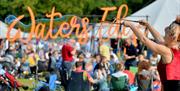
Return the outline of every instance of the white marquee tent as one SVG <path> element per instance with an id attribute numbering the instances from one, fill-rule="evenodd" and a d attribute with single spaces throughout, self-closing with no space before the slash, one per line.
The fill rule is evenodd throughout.
<path id="1" fill-rule="evenodd" d="M 109 23 L 98 23 L 96 24 L 95 24 L 94 28 L 90 33 L 91 36 L 92 34 L 97 38 L 101 37 L 99 36 L 103 37 L 108 38 L 106 37 L 113 38 L 117 38 L 119 36 L 117 32 L 115 32 L 115 29 L 118 28 L 117 29 L 121 27 L 117 27 L 118 26 L 120 25 Z M 124 38 L 132 35 L 133 34 L 131 30 L 128 28 L 127 27 L 125 33 L 128 35 L 124 36 L 126 35 L 123 35 Z M 121 28 L 122 29 L 123 25 Z M 118 31 L 119 33 L 119 30 Z"/>
<path id="2" fill-rule="evenodd" d="M 8 30 L 8 25 L 4 23 L 1 21 L 0 22 L 0 38 L 6 38 L 6 37 Z M 15 35 L 17 32 L 17 30 L 13 28 L 10 32 L 10 37 L 16 36 Z M 23 38 L 28 37 L 28 33 L 21 32 L 21 38 Z"/>
<path id="3" fill-rule="evenodd" d="M 143 8 L 131 15 L 127 17 L 126 18 L 126 19 L 131 20 L 137 21 L 139 20 L 146 19 L 146 16 L 149 17 L 147 18 L 149 23 L 159 32 L 160 32 L 161 35 L 164 36 L 164 28 L 170 24 L 170 23 L 174 21 L 177 15 L 180 15 L 180 0 L 157 0 L 147 6 Z M 105 38 L 107 36 L 106 33 L 107 35 L 106 30 L 107 32 L 110 26 L 110 23 L 109 25 L 105 24 L 107 26 L 103 26 L 102 32 L 103 31 L 101 34 L 104 34 Z M 97 23 L 94 28 L 94 35 L 98 37 L 99 36 L 95 34 L 98 34 L 98 30 L 100 26 L 100 23 Z M 127 37 L 132 34 L 132 30 L 130 33 L 129 30 L 129 28 L 125 29 L 128 30 L 128 31 L 125 31 L 129 33 Z M 148 37 L 152 38 L 152 35 L 149 33 Z M 114 30 L 114 28 L 112 28 L 112 33 Z M 116 37 L 117 36 L 112 36 L 112 38 Z M 143 28 L 142 30 L 144 30 Z"/>
<path id="4" fill-rule="evenodd" d="M 148 16 L 148 22 L 159 32 L 160 32 L 161 35 L 164 36 L 164 28 L 170 24 L 170 23 L 174 21 L 177 15 L 180 15 L 180 0 L 157 0 L 155 1 L 149 5 L 143 8 L 131 15 L 132 16 L 130 16 L 126 18 L 132 20 L 136 20 L 147 19 L 143 17 L 132 17 L 135 16 Z M 150 38 L 152 38 L 152 35 L 149 35 Z"/>

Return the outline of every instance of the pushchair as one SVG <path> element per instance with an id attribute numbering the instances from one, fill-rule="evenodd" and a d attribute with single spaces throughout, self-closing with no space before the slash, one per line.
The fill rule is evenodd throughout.
<path id="1" fill-rule="evenodd" d="M 13 91 L 11 90 L 15 91 L 19 91 L 20 86 L 21 87 L 25 90 L 29 89 L 28 88 L 28 87 L 23 85 L 18 81 L 16 79 L 13 75 L 3 69 L 2 70 L 2 65 L 0 65 L 0 91 Z"/>
<path id="2" fill-rule="evenodd" d="M 5 75 L 0 75 L 0 83 L 2 87 L 0 90 L 1 91 L 13 91 L 11 90 L 15 91 L 19 91 L 19 87 L 20 89 L 21 87 L 25 90 L 29 89 L 28 88 L 28 87 L 23 85 L 18 81 L 16 80 L 14 76 L 7 72 L 6 71 Z"/>
<path id="3" fill-rule="evenodd" d="M 1 75 L 0 76 L 0 91 L 10 91 L 11 89 L 11 87 L 8 81 L 6 80 L 8 79 L 4 79 L 6 78 Z"/>

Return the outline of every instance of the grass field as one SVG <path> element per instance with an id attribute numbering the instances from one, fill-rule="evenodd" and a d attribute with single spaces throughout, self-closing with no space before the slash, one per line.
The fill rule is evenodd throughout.
<path id="1" fill-rule="evenodd" d="M 35 79 L 29 80 L 31 79 L 18 79 L 18 81 L 19 81 L 25 85 L 29 87 L 29 89 L 27 90 L 23 90 L 23 88 L 20 88 L 20 91 L 34 91 L 34 89 L 35 89 L 38 82 L 39 81 L 35 81 Z M 57 91 L 64 91 L 60 86 L 60 89 L 57 85 L 56 90 Z M 42 80 L 43 80 L 43 79 L 42 78 Z"/>
<path id="2" fill-rule="evenodd" d="M 35 79 L 29 80 L 31 79 L 18 79 L 18 81 L 19 81 L 25 85 L 29 87 L 29 89 L 28 90 L 24 90 L 21 88 L 20 87 L 20 91 L 33 91 L 35 87 L 35 84 L 36 86 L 37 82 L 35 82 Z"/>

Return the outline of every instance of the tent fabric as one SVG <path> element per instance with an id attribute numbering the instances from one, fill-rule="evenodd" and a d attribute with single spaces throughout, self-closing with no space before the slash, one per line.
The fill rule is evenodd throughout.
<path id="1" fill-rule="evenodd" d="M 180 0 L 157 0 L 147 6 L 143 8 L 131 15 L 125 18 L 128 20 L 132 20 L 136 21 L 141 20 L 146 20 L 163 36 L 164 36 L 164 28 L 169 25 L 170 25 L 170 23 L 174 21 L 177 15 L 180 15 Z M 105 37 L 107 37 L 107 32 L 111 24 L 109 23 L 110 24 L 105 23 L 107 24 L 103 24 L 102 30 L 101 34 Z M 101 23 L 98 23 L 94 25 L 94 32 L 89 35 L 95 35 L 93 36 L 99 37 L 98 33 L 97 33 L 99 29 Z M 128 37 L 133 34 L 132 31 L 128 31 L 131 29 L 127 28 L 126 27 L 126 32 L 130 34 L 127 35 L 123 37 Z M 139 24 L 137 23 L 133 23 L 137 26 L 141 28 L 139 29 L 143 31 L 145 30 L 145 27 L 139 26 Z M 151 34 L 149 32 L 148 36 L 149 38 L 153 38 Z M 117 38 L 117 35 L 114 35 L 110 37 L 113 38 Z M 115 28 L 116 27 L 112 27 L 111 32 L 113 32 Z"/>
<path id="2" fill-rule="evenodd" d="M 121 29 L 120 29 L 119 29 L 118 33 L 114 33 L 116 32 L 115 31 L 116 27 L 119 28 L 118 26 L 120 25 L 109 23 L 96 23 L 94 26 L 93 30 L 91 30 L 90 34 L 89 32 L 89 36 L 95 35 L 94 36 L 95 38 L 99 38 L 101 36 L 103 38 L 108 38 L 106 37 L 113 38 L 118 38 L 119 34 L 118 35 L 119 31 L 120 33 L 122 28 L 124 27 L 122 26 L 121 25 Z M 124 38 L 129 37 L 133 34 L 131 30 L 129 29 L 131 28 L 126 28 L 125 34 L 128 34 L 126 35 L 120 36 Z"/>
<path id="3" fill-rule="evenodd" d="M 4 23 L 1 21 L 0 22 L 0 38 L 6 38 L 8 30 L 8 25 Z M 10 32 L 10 37 L 11 37 L 15 36 L 18 30 L 17 30 L 13 28 Z M 28 33 L 21 32 L 21 38 L 23 38 L 28 37 Z"/>
<path id="4" fill-rule="evenodd" d="M 170 23 L 174 21 L 177 15 L 180 15 L 180 0 L 157 0 L 155 1 L 149 5 L 145 7 L 131 15 L 132 16 L 127 17 L 127 19 L 132 20 L 137 20 L 146 19 L 146 17 L 132 17 L 135 16 L 148 16 L 148 22 L 159 32 L 160 32 L 161 35 L 164 36 L 164 28 L 169 25 L 170 25 Z M 152 38 L 152 35 L 149 34 L 148 37 Z"/>

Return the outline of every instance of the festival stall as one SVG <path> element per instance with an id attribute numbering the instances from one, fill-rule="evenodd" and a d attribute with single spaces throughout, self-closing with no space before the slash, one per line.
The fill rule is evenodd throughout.
<path id="1" fill-rule="evenodd" d="M 0 22 L 0 38 L 6 38 L 7 36 L 6 35 L 8 31 L 8 25 L 1 21 Z M 18 30 L 13 28 L 10 32 L 10 37 L 16 36 L 14 35 L 16 34 Z M 22 32 L 21 33 L 21 36 L 19 37 L 24 38 L 28 37 L 28 33 Z"/>

